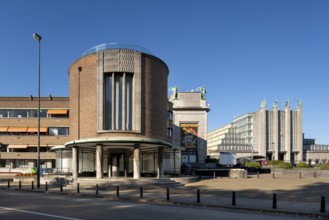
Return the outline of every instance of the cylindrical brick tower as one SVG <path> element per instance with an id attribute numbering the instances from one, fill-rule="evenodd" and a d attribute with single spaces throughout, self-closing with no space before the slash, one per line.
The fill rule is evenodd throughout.
<path id="1" fill-rule="evenodd" d="M 92 48 L 84 53 L 81 57 L 71 64 L 69 69 L 70 89 L 70 136 L 72 141 L 66 143 L 66 147 L 80 150 L 85 149 L 103 155 L 100 159 L 104 158 L 108 160 L 108 168 L 101 167 L 103 162 L 96 163 L 96 170 L 102 169 L 108 172 L 109 176 L 120 175 L 120 170 L 128 172 L 128 160 L 133 154 L 134 149 L 139 152 L 152 149 L 156 151 L 171 146 L 167 141 L 167 86 L 169 70 L 164 62 L 143 48 L 135 46 L 119 44 L 104 44 Z M 75 173 L 83 165 L 80 160 L 72 168 Z M 135 171 L 140 172 L 139 167 L 134 170 L 134 177 L 140 177 Z M 96 175 L 102 178 L 102 172 Z"/>

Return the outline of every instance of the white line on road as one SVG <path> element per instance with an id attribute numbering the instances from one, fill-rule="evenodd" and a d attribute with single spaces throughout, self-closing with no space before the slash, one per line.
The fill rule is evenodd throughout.
<path id="1" fill-rule="evenodd" d="M 62 216 L 54 215 L 38 212 L 29 211 L 16 209 L 12 208 L 4 207 L 0 207 L 0 209 L 2 209 L 6 210 L 19 212 L 31 214 L 44 216 L 49 217 L 57 218 L 61 219 L 74 220 L 82 220 L 77 218 L 73 218 Z"/>

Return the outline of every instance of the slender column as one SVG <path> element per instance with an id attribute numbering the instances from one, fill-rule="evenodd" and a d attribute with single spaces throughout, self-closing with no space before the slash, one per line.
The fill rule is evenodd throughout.
<path id="1" fill-rule="evenodd" d="M 298 101 L 297 114 L 297 120 L 296 125 L 297 123 L 297 132 L 296 136 L 297 140 L 297 146 L 298 154 L 296 159 L 297 159 L 296 163 L 302 162 L 303 160 L 303 128 L 302 111 L 302 101 L 300 100 Z"/>
<path id="2" fill-rule="evenodd" d="M 260 140 L 259 145 L 259 154 L 262 155 L 266 156 L 269 149 L 269 144 L 266 140 L 267 123 L 266 118 L 266 102 L 264 99 L 261 104 L 261 106 L 259 122 L 260 127 L 259 128 L 259 136 Z"/>
<path id="3" fill-rule="evenodd" d="M 140 172 L 141 174 L 140 169 L 140 144 L 139 146 L 138 144 L 134 146 L 134 155 L 133 166 L 134 164 L 133 177 L 135 179 L 139 179 L 140 177 Z"/>
<path id="4" fill-rule="evenodd" d="M 274 155 L 274 160 L 278 160 L 279 152 L 279 133 L 278 110 L 278 106 L 275 102 L 273 105 L 273 111 L 272 109 L 273 117 L 273 121 L 272 119 L 273 124 L 272 131 L 273 136 L 273 140 L 272 142 L 274 143 L 272 151 L 273 151 Z"/>
<path id="5" fill-rule="evenodd" d="M 103 146 L 98 144 L 97 146 L 96 144 L 96 178 L 98 179 L 103 178 Z"/>
<path id="6" fill-rule="evenodd" d="M 125 177 L 127 178 L 129 174 L 129 150 L 126 150 L 124 157 L 124 163 Z"/>
<path id="7" fill-rule="evenodd" d="M 289 103 L 289 99 L 286 103 L 285 110 L 285 130 L 284 134 L 285 140 L 285 146 L 286 152 L 285 159 L 284 157 L 285 162 L 291 162 L 291 142 L 291 113 Z"/>
<path id="8" fill-rule="evenodd" d="M 108 150 L 108 177 L 112 177 L 112 155 L 110 150 Z"/>
<path id="9" fill-rule="evenodd" d="M 162 147 L 158 147 L 158 162 L 157 177 L 159 178 L 163 178 L 164 174 L 163 165 L 163 160 L 164 148 Z"/>
<path id="10" fill-rule="evenodd" d="M 78 177 L 78 148 L 79 147 L 76 146 L 72 147 L 72 176 L 75 181 Z"/>

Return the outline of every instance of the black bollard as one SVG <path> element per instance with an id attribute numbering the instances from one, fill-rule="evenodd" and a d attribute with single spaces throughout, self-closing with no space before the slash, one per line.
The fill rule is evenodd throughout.
<path id="1" fill-rule="evenodd" d="M 143 187 L 140 187 L 140 198 L 143 198 Z"/>
<path id="2" fill-rule="evenodd" d="M 314 174 L 314 178 L 317 178 L 317 174 L 315 170 Z"/>
<path id="3" fill-rule="evenodd" d="M 320 212 L 323 212 L 321 213 L 325 212 L 325 198 L 323 195 L 321 198 Z"/>
<path id="4" fill-rule="evenodd" d="M 32 184 L 31 189 L 34 190 L 34 181 L 32 181 Z"/>
<path id="5" fill-rule="evenodd" d="M 63 192 L 63 183 L 61 183 L 60 186 L 60 192 Z"/>
<path id="6" fill-rule="evenodd" d="M 96 184 L 96 195 L 98 195 L 98 184 Z"/>
<path id="7" fill-rule="evenodd" d="M 273 196 L 273 201 L 272 208 L 275 209 L 277 208 L 277 202 L 276 193 L 274 193 Z"/>
<path id="8" fill-rule="evenodd" d="M 200 203 L 200 191 L 201 190 L 197 189 L 197 203 Z"/>
<path id="9" fill-rule="evenodd" d="M 236 204 L 236 196 L 234 190 L 232 193 L 232 205 L 235 206 Z"/>
<path id="10" fill-rule="evenodd" d="M 81 193 L 80 192 L 79 182 L 78 184 L 77 182 L 77 194 Z"/>
<path id="11" fill-rule="evenodd" d="M 45 191 L 48 191 L 48 183 L 46 181 L 45 186 Z"/>
<path id="12" fill-rule="evenodd" d="M 167 201 L 171 200 L 170 199 L 169 188 L 167 188 Z"/>
<path id="13" fill-rule="evenodd" d="M 275 176 L 275 173 L 273 171 L 272 173 L 272 177 L 274 180 Z"/>
<path id="14" fill-rule="evenodd" d="M 10 189 L 10 180 L 8 180 L 7 188 Z"/>
<path id="15" fill-rule="evenodd" d="M 118 184 L 116 189 L 117 193 L 117 197 L 119 197 L 119 186 Z"/>
<path id="16" fill-rule="evenodd" d="M 257 177 L 259 180 L 259 170 L 257 173 Z"/>
<path id="17" fill-rule="evenodd" d="M 19 182 L 19 189 L 21 189 L 21 179 Z"/>

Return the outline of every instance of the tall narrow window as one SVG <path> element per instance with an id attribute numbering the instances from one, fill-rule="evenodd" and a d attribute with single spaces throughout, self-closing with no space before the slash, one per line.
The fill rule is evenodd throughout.
<path id="1" fill-rule="evenodd" d="M 126 119 L 126 130 L 132 130 L 132 75 L 128 74 L 126 76 L 126 115 L 125 113 Z"/>
<path id="2" fill-rule="evenodd" d="M 108 74 L 104 76 L 104 116 L 104 130 L 112 130 L 112 74 Z"/>
<path id="3" fill-rule="evenodd" d="M 132 130 L 132 113 L 133 109 L 132 105 L 133 87 L 133 74 L 129 73 L 112 73 L 104 75 L 104 113 L 103 130 Z"/>
<path id="4" fill-rule="evenodd" d="M 120 74 L 115 74 L 115 130 L 122 130 L 122 75 Z"/>

